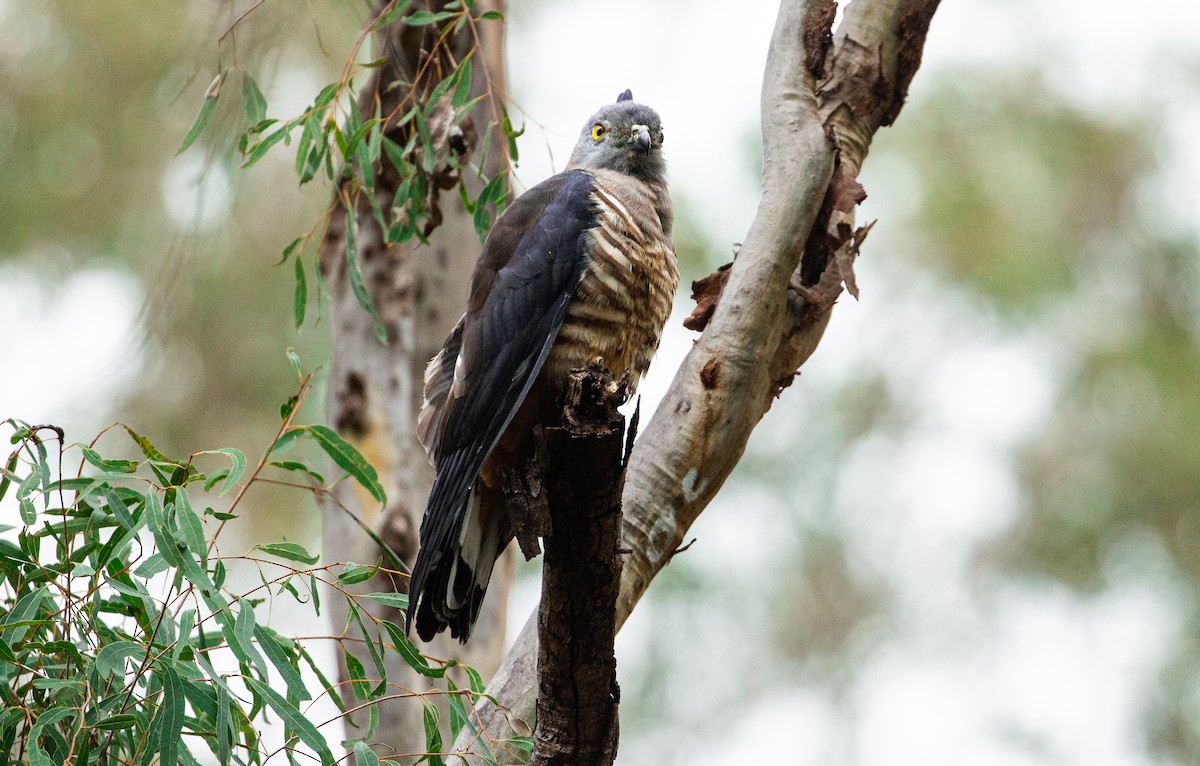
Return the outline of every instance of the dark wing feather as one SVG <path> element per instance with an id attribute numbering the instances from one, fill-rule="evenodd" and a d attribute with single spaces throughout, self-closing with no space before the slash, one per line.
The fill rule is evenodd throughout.
<path id="1" fill-rule="evenodd" d="M 410 585 L 409 623 L 415 615 L 418 633 L 426 638 L 452 618 L 445 605 L 450 566 L 457 554 L 465 509 L 481 467 L 517 411 L 541 369 L 562 324 L 585 265 L 584 233 L 596 225 L 597 215 L 592 198 L 593 178 L 581 170 L 571 170 L 548 179 L 519 197 L 498 220 L 490 234 L 474 274 L 467 314 L 462 322 L 461 343 L 443 427 L 434 443 L 433 458 L 437 473 L 420 530 L 420 546 Z M 469 620 L 461 630 L 465 639 Z"/>
<path id="2" fill-rule="evenodd" d="M 424 375 L 423 404 L 417 419 L 417 436 L 429 455 L 431 463 L 436 468 L 436 457 L 439 453 L 438 445 L 449 413 L 454 370 L 461 347 L 463 327 L 465 320 L 465 315 L 455 326 L 445 341 L 442 349 L 429 363 Z"/>

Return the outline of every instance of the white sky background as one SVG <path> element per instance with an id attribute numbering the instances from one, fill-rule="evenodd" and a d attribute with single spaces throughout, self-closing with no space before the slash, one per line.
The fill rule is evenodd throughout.
<path id="1" fill-rule="evenodd" d="M 892 765 L 1144 764 L 1138 718 L 1144 683 L 1175 628 L 1169 598 L 1132 578 L 1127 589 L 1085 604 L 1052 589 L 1006 589 L 987 604 L 974 603 L 963 572 L 970 546 L 1004 524 L 1019 502 L 1006 456 L 1051 403 L 1056 383 L 1038 340 L 1003 337 L 961 307 L 940 300 L 918 315 L 920 343 L 895 352 L 894 312 L 914 313 L 887 288 L 888 218 L 898 225 L 908 207 L 902 175 L 874 169 L 870 157 L 863 172 L 870 197 L 861 217 L 881 219 L 858 269 L 863 302 L 841 301 L 823 348 L 769 416 L 755 442 L 769 444 L 773 428 L 796 428 L 812 395 L 836 387 L 866 360 L 886 358 L 924 386 L 910 394 L 921 406 L 923 428 L 899 465 L 881 467 L 867 448 L 851 462 L 831 510 L 859 530 L 855 550 L 896 580 L 904 635 L 870 665 L 840 710 L 822 694 L 762 668 L 764 694 L 748 706 L 691 724 L 688 741 L 659 742 L 625 731 L 620 764 L 728 764 L 775 755 L 777 763 Z M 530 119 L 516 178 L 525 187 L 562 168 L 585 117 L 626 88 L 662 113 L 674 194 L 689 204 L 709 241 L 731 245 L 743 237 L 757 202 L 757 184 L 747 169 L 758 118 L 760 80 L 777 4 L 748 1 L 732 12 L 728 3 L 627 0 L 544 2 L 513 7 L 508 43 L 512 93 Z M 1061 90 L 1099 114 L 1136 109 L 1142 86 L 1157 81 L 1172 61 L 1194 54 L 1200 37 L 1200 7 L 1189 0 L 1153 0 L 1133 6 L 1113 1 L 946 0 L 934 19 L 914 95 L 933 74 L 974 64 L 1003 69 L 1053 60 Z M 96 405 L 136 374 L 137 325 L 141 286 L 108 270 L 86 270 L 64 279 L 18 272 L 0 268 L 0 327 L 8 328 L 0 358 L 0 418 L 15 415 L 36 422 L 76 422 L 83 433 L 112 419 Z M 743 493 L 736 509 L 728 494 L 711 506 L 693 532 L 701 540 L 689 554 L 699 566 L 755 572 L 777 557 L 770 499 L 748 504 Z M 1200 155 L 1192 140 L 1200 131 L 1200 109 L 1193 96 L 1164 115 L 1179 150 L 1170 180 L 1178 193 L 1164 207 L 1177 221 L 1200 221 Z M 691 343 L 676 316 L 642 391 L 647 413 Z M 639 610 L 620 639 L 621 672 L 638 672 L 640 642 L 650 625 Z M 186 179 L 194 168 L 176 163 L 161 180 L 172 214 L 189 203 Z M 669 696 L 721 695 L 710 674 L 694 667 Z M 15 360 L 35 358 L 40 347 L 71 364 L 41 375 L 14 374 Z M 523 624 L 534 590 L 514 602 L 514 624 Z M 123 324 L 128 331 L 92 338 L 87 328 Z M 285 71 L 280 77 L 315 92 L 318 83 Z M 711 656 L 712 664 L 754 659 Z M 33 322 L 41 336 L 15 331 Z M 81 379 L 92 399 L 81 403 Z"/>
<path id="2" fill-rule="evenodd" d="M 802 426 L 806 398 L 837 385 L 867 360 L 894 360 L 904 379 L 921 381 L 920 391 L 908 392 L 920 409 L 923 426 L 898 465 L 885 466 L 868 453 L 850 463 L 831 512 L 856 529 L 856 553 L 875 564 L 899 591 L 901 636 L 866 667 L 849 700 L 836 704 L 823 694 L 754 664 L 757 657 L 721 655 L 719 638 L 679 634 L 680 645 L 700 643 L 699 664 L 670 679 L 669 700 L 722 694 L 713 667 L 733 661 L 764 677 L 759 700 L 683 724 L 683 734 L 657 733 L 655 720 L 625 726 L 620 764 L 727 764 L 776 756 L 777 763 L 892 765 L 1136 764 L 1144 762 L 1139 715 L 1154 667 L 1174 631 L 1170 597 L 1137 583 L 1087 604 L 1057 590 L 1006 588 L 986 604 L 975 603 L 965 569 L 972 546 L 1000 528 L 1018 508 L 1008 453 L 1048 411 L 1056 387 L 1050 353 L 1034 339 L 1012 339 L 937 295 L 918 311 L 888 290 L 885 255 L 909 205 L 903 176 L 885 167 L 875 176 L 868 157 L 863 178 L 871 195 L 860 217 L 881 219 L 857 267 L 863 302 L 841 301 L 826 341 L 755 437 Z M 731 15 L 728 3 L 625 2 L 538 4 L 511 12 L 509 63 L 514 98 L 541 124 L 529 123 L 517 176 L 526 187 L 562 167 L 587 115 L 626 87 L 662 114 L 672 187 L 677 201 L 686 201 L 710 242 L 733 244 L 744 236 L 758 199 L 748 140 L 757 130 L 761 75 L 777 5 L 745 2 Z M 940 70 L 1056 65 L 1053 86 L 1096 114 L 1131 112 L 1144 104 L 1138 93 L 1148 83 L 1162 83 L 1162 69 L 1195 52 L 1200 36 L 1200 8 L 1185 0 L 1130 4 L 1081 0 L 1054 3 L 959 0 L 939 7 L 912 92 Z M 725 493 L 695 526 L 691 563 L 720 572 L 767 571 L 781 540 L 772 530 L 778 510 Z M 1200 113 L 1194 98 L 1164 116 L 1181 146 L 1171 180 L 1182 193 L 1170 204 L 1181 221 L 1200 220 L 1200 154 L 1192 147 Z M 658 399 L 691 341 L 675 317 L 643 390 L 645 411 Z M 635 674 L 646 669 L 642 653 L 650 618 L 639 610 L 619 639 L 619 672 Z M 513 607 L 518 626 L 537 595 L 530 582 Z M 892 335 L 897 311 L 905 313 L 906 339 Z M 712 631 L 747 630 L 714 623 Z"/>

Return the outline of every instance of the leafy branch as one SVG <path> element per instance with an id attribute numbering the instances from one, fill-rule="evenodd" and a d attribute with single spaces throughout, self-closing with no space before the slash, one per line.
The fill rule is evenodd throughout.
<path id="1" fill-rule="evenodd" d="M 105 455 L 99 435 L 88 444 L 69 444 L 58 427 L 5 420 L 13 447 L 0 472 L 0 501 L 11 492 L 20 510 L 21 525 L 0 527 L 0 754 L 36 766 L 63 763 L 144 764 L 156 756 L 161 763 L 263 764 L 282 754 L 292 764 L 303 754 L 330 765 L 337 760 L 320 727 L 308 718 L 308 706 L 328 695 L 344 718 L 365 713 L 370 719 L 361 737 L 343 744 L 365 763 L 395 763 L 369 754 L 381 702 L 402 697 L 420 699 L 426 719 L 428 762 L 442 763 L 443 738 L 432 698 L 449 699 L 451 739 L 478 720 L 473 706 L 484 697 L 482 680 L 467 668 L 468 688 L 459 688 L 447 672 L 458 664 L 422 656 L 398 625 L 371 616 L 363 600 L 404 608 L 405 596 L 393 593 L 356 594 L 346 589 L 383 571 L 401 577 L 401 572 L 376 564 L 325 564 L 294 540 L 260 544 L 240 555 L 222 555 L 216 540 L 252 486 L 268 481 L 318 493 L 349 477 L 382 503 L 386 500 L 374 470 L 354 447 L 325 426 L 294 423 L 296 411 L 309 388 L 310 376 L 302 376 L 297 390 L 281 407 L 281 426 L 252 471 L 242 451 L 231 447 L 196 452 L 183 459 L 169 457 L 131 427 L 115 423 L 100 434 L 125 433 L 139 457 Z M 350 618 L 335 641 L 368 645 L 373 667 L 370 672 L 343 646 L 358 704 L 348 706 L 305 645 L 312 639 L 289 638 L 258 621 L 256 608 L 286 594 L 320 614 L 322 593 L 348 601 Z M 302 439 L 311 441 L 344 472 L 330 483 L 300 460 L 277 460 L 278 454 Z M 394 652 L 431 684 L 425 691 L 402 688 L 387 679 L 383 657 Z M 283 745 L 267 748 L 259 732 L 269 709 L 283 724 Z M 255 566 L 260 584 L 248 585 L 228 573 L 236 563 Z M 79 454 L 73 475 L 62 473 L 65 460 Z M 300 473 L 308 485 L 272 478 Z M 237 670 L 217 670 L 230 661 Z M 214 458 L 219 467 L 202 470 Z"/>
<path id="2" fill-rule="evenodd" d="M 224 91 L 222 85 L 234 71 L 240 76 L 245 126 L 236 143 L 244 167 L 253 166 L 282 144 L 295 147 L 294 172 L 301 187 L 318 177 L 339 187 L 335 202 L 306 233 L 284 247 L 281 264 L 295 256 L 294 322 L 298 328 L 305 322 L 309 288 L 308 270 L 303 257 L 314 237 L 326 229 L 336 206 L 346 211 L 347 264 L 357 301 L 375 319 L 378 338 L 386 342 L 382 321 L 364 284 L 356 250 L 358 209 L 370 212 L 383 233 L 383 246 L 404 244 L 414 240 L 424 243 L 441 221 L 438 199 L 439 192 L 456 188 L 482 240 L 507 198 L 508 166 L 490 178 L 483 177 L 490 136 L 497 131 L 505 137 L 502 147 L 510 161 L 517 158 L 516 138 L 524 131 L 515 129 L 485 66 L 482 94 L 474 96 L 474 59 L 481 43 L 477 25 L 502 21 L 498 11 L 474 12 L 475 0 L 454 0 L 437 12 L 411 8 L 412 0 L 395 0 L 383 6 L 355 42 L 338 79 L 325 85 L 302 113 L 288 119 L 268 118 L 269 102 L 252 74 L 235 66 L 221 69 L 208 88 L 195 121 L 182 142 L 180 153 L 188 149 L 203 133 Z M 394 80 L 373 92 L 357 92 L 353 80 L 363 72 L 382 68 L 389 61 L 385 56 L 360 63 L 360 53 L 373 33 L 397 23 L 414 30 L 431 29 L 434 41 L 408 80 Z M 483 133 L 484 155 L 476 162 L 469 160 L 476 130 L 471 118 L 480 102 L 486 102 L 488 118 Z M 455 56 L 450 38 L 468 32 L 472 44 L 464 55 Z M 384 109 L 381 94 L 396 89 L 404 94 Z M 464 177 L 472 172 L 482 187 L 473 195 Z"/>

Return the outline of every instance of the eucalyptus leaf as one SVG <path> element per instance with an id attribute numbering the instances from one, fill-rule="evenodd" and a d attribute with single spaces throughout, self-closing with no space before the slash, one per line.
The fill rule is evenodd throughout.
<path id="1" fill-rule="evenodd" d="M 256 81 L 248 73 L 244 73 L 242 81 L 243 99 L 248 124 L 255 125 L 266 119 L 267 101 Z"/>
<path id="2" fill-rule="evenodd" d="M 217 696 L 217 709 L 215 739 L 216 737 L 216 746 L 215 753 L 221 766 L 228 766 L 232 755 L 232 746 L 234 737 L 232 716 L 230 712 L 231 704 L 230 693 L 224 686 L 214 684 L 214 689 Z"/>
<path id="3" fill-rule="evenodd" d="M 207 561 L 207 546 L 206 537 L 203 525 L 199 517 L 192 508 L 187 490 L 177 489 L 175 493 L 175 520 L 180 533 L 180 537 L 190 551 L 200 562 L 201 566 L 205 566 Z"/>
<path id="4" fill-rule="evenodd" d="M 27 630 L 30 625 L 25 623 L 32 623 L 43 604 L 49 596 L 48 588 L 43 586 L 28 593 L 19 599 L 3 619 L 2 624 L 6 626 L 1 634 L 0 638 L 13 644 L 18 643 L 25 637 Z"/>
<path id="5" fill-rule="evenodd" d="M 379 766 L 380 761 L 378 757 L 370 747 L 364 742 L 360 740 L 354 743 L 353 750 L 357 766 Z"/>
<path id="6" fill-rule="evenodd" d="M 222 497 L 233 488 L 246 472 L 247 461 L 243 452 L 235 448 L 227 447 L 214 450 L 207 450 L 197 454 L 223 454 L 229 457 L 231 465 L 219 492 Z"/>
<path id="7" fill-rule="evenodd" d="M 140 655 L 144 656 L 147 650 L 144 646 L 132 641 L 117 641 L 103 647 L 97 654 L 95 665 L 97 671 L 102 677 L 109 678 L 125 673 L 125 662 L 128 658 Z"/>
<path id="8" fill-rule="evenodd" d="M 272 555 L 292 561 L 296 561 L 306 564 L 315 564 L 319 559 L 319 555 L 312 555 L 302 546 L 296 543 L 288 542 L 264 544 L 254 546 L 254 550 L 260 550 Z"/>
<path id="9" fill-rule="evenodd" d="M 393 645 L 408 666 L 422 675 L 431 678 L 442 678 L 446 672 L 446 667 L 435 667 L 431 666 L 412 641 L 400 627 L 389 621 L 383 620 L 382 624 L 392 641 Z"/>
<path id="10" fill-rule="evenodd" d="M 377 31 L 391 24 L 404 15 L 412 0 L 397 0 L 394 6 L 389 10 L 381 14 L 372 25 L 372 30 Z"/>
<path id="11" fill-rule="evenodd" d="M 313 723 L 297 708 L 266 684 L 252 677 L 245 677 L 244 681 L 252 689 L 284 720 L 286 724 L 302 741 L 316 752 L 323 766 L 334 766 L 335 760 L 327 742 Z"/>
<path id="12" fill-rule="evenodd" d="M 108 471 L 120 473 L 135 473 L 139 465 L 138 461 L 119 459 L 104 459 L 94 450 L 84 445 L 80 445 L 81 450 L 85 460 L 103 471 Z"/>
<path id="13" fill-rule="evenodd" d="M 335 463 L 353 477 L 380 503 L 386 503 L 386 496 L 375 469 L 356 448 L 331 429 L 321 425 L 310 425 L 301 427 L 313 436 L 316 441 Z"/>
<path id="14" fill-rule="evenodd" d="M 415 11 L 403 20 L 403 23 L 410 26 L 425 26 L 435 23 L 437 19 L 434 13 L 424 9 Z"/>
<path id="15" fill-rule="evenodd" d="M 239 605 L 233 631 L 246 657 L 259 671 L 265 678 L 267 674 L 265 665 L 261 655 L 253 643 L 254 632 L 256 625 L 255 615 L 253 606 L 244 599 Z"/>
<path id="16" fill-rule="evenodd" d="M 246 153 L 243 162 L 242 167 L 247 168 L 257 163 L 276 144 L 285 138 L 288 134 L 288 128 L 285 126 L 274 131 L 252 145 Z"/>
<path id="17" fill-rule="evenodd" d="M 310 700 L 312 696 L 299 673 L 297 666 L 297 659 L 292 642 L 279 636 L 276 632 L 262 625 L 256 625 L 254 631 L 260 648 L 284 680 L 290 695 L 298 701 Z"/>
<path id="18" fill-rule="evenodd" d="M 132 714 L 117 714 L 102 719 L 91 725 L 91 728 L 101 730 L 115 730 L 131 728 L 137 724 L 139 720 L 137 715 Z"/>
<path id="19" fill-rule="evenodd" d="M 431 754 L 426 761 L 432 766 L 444 766 L 444 760 L 441 756 L 436 754 L 441 752 L 443 748 L 442 738 L 439 726 L 440 714 L 436 706 L 426 702 L 423 706 L 423 718 L 426 741 L 426 751 Z"/>
<path id="20" fill-rule="evenodd" d="M 170 565 L 160 553 L 155 553 L 148 557 L 134 570 L 134 574 L 140 578 L 150 578 L 170 568 Z"/>
<path id="21" fill-rule="evenodd" d="M 221 85 L 227 72 L 221 71 L 212 82 L 206 92 L 205 97 L 195 121 L 184 139 L 180 148 L 176 154 L 181 154 L 192 145 L 204 129 L 207 124 L 219 97 Z"/>
<path id="22" fill-rule="evenodd" d="M 382 605 L 391 607 L 402 611 L 408 609 L 408 595 L 399 593 L 387 592 L 375 592 L 361 595 L 360 598 L 366 598 Z"/>
<path id="23" fill-rule="evenodd" d="M 343 572 L 338 575 L 338 582 L 343 585 L 351 585 L 363 582 L 373 577 L 378 570 L 378 566 L 373 566 L 357 565 L 352 563 L 348 563 Z"/>
<path id="24" fill-rule="evenodd" d="M 294 264 L 295 283 L 293 301 L 293 316 L 296 328 L 300 328 L 304 323 L 307 304 L 307 284 L 306 275 L 302 257 L 296 257 Z"/>
<path id="25" fill-rule="evenodd" d="M 157 733 L 157 746 L 160 764 L 174 764 L 179 762 L 178 756 L 181 736 L 185 713 L 185 700 L 183 682 L 175 671 L 169 664 L 163 663 L 157 667 L 155 673 L 161 682 L 163 691 L 161 702 L 152 727 Z"/>
<path id="26" fill-rule="evenodd" d="M 359 263 L 359 256 L 357 244 L 357 212 L 352 208 L 346 210 L 346 253 L 349 279 L 352 290 L 359 304 L 372 318 L 374 322 L 376 336 L 381 343 L 387 344 L 387 332 L 365 283 Z"/>

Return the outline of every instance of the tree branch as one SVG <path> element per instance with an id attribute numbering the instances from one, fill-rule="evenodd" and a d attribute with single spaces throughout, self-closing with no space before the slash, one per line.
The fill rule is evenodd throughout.
<path id="1" fill-rule="evenodd" d="M 573 370 L 565 397 L 563 426 L 544 430 L 547 489 L 551 529 L 546 537 L 541 599 L 538 614 L 538 684 L 535 747 L 530 766 L 610 766 L 616 757 L 618 692 L 614 649 L 616 604 L 622 562 L 617 552 L 620 533 L 624 418 L 616 409 L 625 399 L 624 386 L 602 369 Z"/>
<path id="2" fill-rule="evenodd" d="M 669 390 L 633 451 L 623 496 L 624 521 L 622 547 L 631 550 L 624 567 L 616 618 L 619 627 L 739 461 L 750 434 L 780 389 L 817 348 L 843 281 L 853 284 L 851 267 L 856 240 L 846 200 L 855 196 L 854 180 L 875 130 L 895 119 L 920 59 L 926 29 L 939 0 L 853 0 L 835 39 L 829 33 L 836 7 L 833 0 L 783 1 L 773 34 L 762 89 L 764 156 L 763 191 L 757 213 L 706 328 L 680 367 Z M 528 622 L 487 690 L 509 708 L 481 705 L 479 715 L 492 742 L 511 736 L 510 718 L 529 720 L 533 714 L 534 680 L 529 655 L 537 644 Z M 837 263 L 836 284 L 819 293 L 810 276 L 823 277 Z M 475 752 L 469 732 L 457 742 L 458 752 Z M 803 278 L 802 254 L 808 262 L 809 280 Z M 825 231 L 814 231 L 819 218 L 827 222 Z M 839 240 L 828 241 L 830 226 Z"/>

